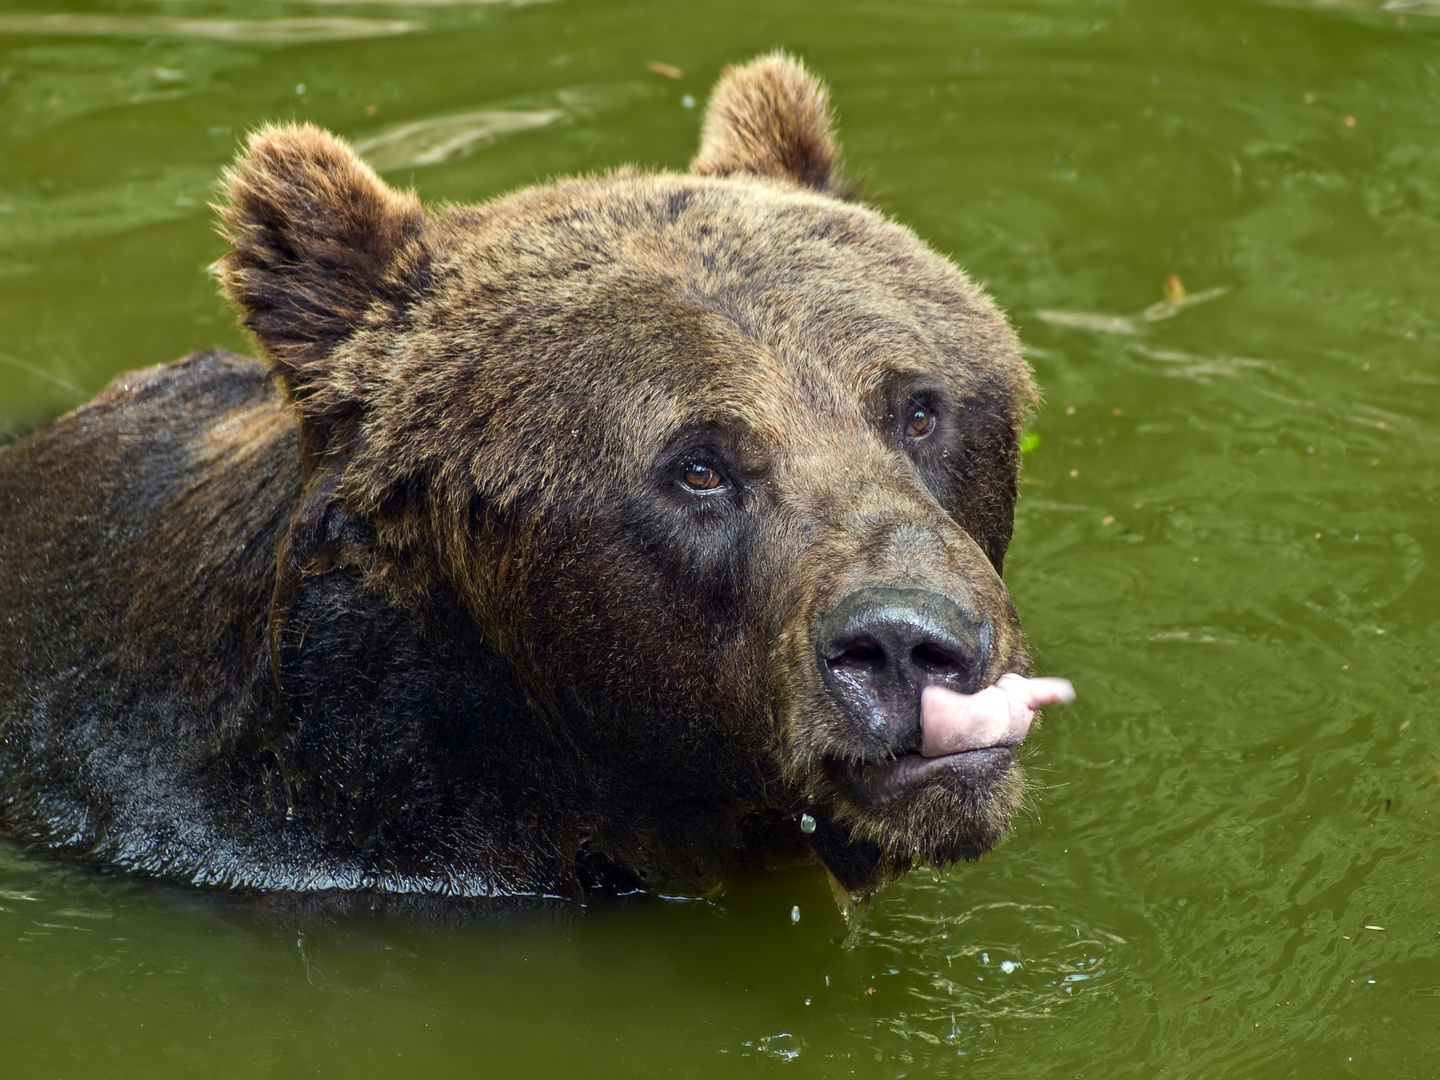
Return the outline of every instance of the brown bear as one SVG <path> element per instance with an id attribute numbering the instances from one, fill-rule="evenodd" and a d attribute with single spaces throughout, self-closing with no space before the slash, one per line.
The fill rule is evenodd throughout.
<path id="1" fill-rule="evenodd" d="M 983 721 L 933 720 L 1028 676 L 1027 643 L 999 573 L 1012 529 L 1020 433 L 1034 390 L 1008 322 L 966 275 L 842 184 L 825 91 L 798 62 L 778 54 L 726 72 L 708 104 L 700 150 L 688 173 L 619 171 L 524 189 L 482 205 L 431 208 L 383 183 L 342 141 L 306 124 L 261 129 L 223 181 L 221 282 L 259 346 L 261 362 L 215 351 L 120 377 L 96 399 L 0 453 L 0 821 L 7 836 L 30 847 L 168 880 L 257 891 L 581 898 L 658 886 L 705 889 L 733 870 L 818 859 L 845 889 L 866 892 L 920 861 L 938 866 L 979 855 L 1001 838 L 1022 791 L 1014 750 L 1043 695 L 1007 699 Z"/>

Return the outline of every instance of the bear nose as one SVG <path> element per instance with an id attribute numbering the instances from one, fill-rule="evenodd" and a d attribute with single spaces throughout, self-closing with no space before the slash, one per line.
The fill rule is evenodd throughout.
<path id="1" fill-rule="evenodd" d="M 920 695 L 925 686 L 938 683 L 964 694 L 979 691 L 989 657 L 991 629 L 950 597 L 932 590 L 868 585 L 848 593 L 818 623 L 816 643 L 817 658 L 828 694 L 868 733 L 882 737 L 887 752 L 904 752 L 920 747 Z"/>

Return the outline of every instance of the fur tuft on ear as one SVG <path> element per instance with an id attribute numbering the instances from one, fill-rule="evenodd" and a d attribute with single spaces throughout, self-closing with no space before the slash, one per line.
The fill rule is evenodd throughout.
<path id="1" fill-rule="evenodd" d="M 694 174 L 720 176 L 747 173 L 785 181 L 833 194 L 842 193 L 835 172 L 839 150 L 834 138 L 826 88 L 797 59 L 779 50 L 737 68 L 726 68 L 707 105 L 699 152 L 690 166 Z"/>
<path id="2" fill-rule="evenodd" d="M 426 216 L 415 194 L 391 190 L 342 140 L 309 124 L 269 125 L 252 134 L 247 148 L 222 178 L 221 233 L 234 247 L 214 267 L 225 292 L 241 311 L 243 324 L 259 340 L 273 371 L 307 420 L 324 429 L 348 404 L 338 389 L 327 384 L 327 356 L 360 327 L 376 306 L 403 309 L 421 286 L 426 260 L 419 236 Z"/>

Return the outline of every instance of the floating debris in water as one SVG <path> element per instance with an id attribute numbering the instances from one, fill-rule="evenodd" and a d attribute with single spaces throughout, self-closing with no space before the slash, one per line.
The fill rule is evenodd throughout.
<path id="1" fill-rule="evenodd" d="M 790 915 L 792 923 L 797 923 L 800 919 L 800 909 L 798 905 L 792 906 L 792 908 Z"/>
<path id="2" fill-rule="evenodd" d="M 808 813 L 803 813 L 800 817 L 800 828 L 801 832 L 807 835 L 812 834 L 816 828 L 816 822 L 813 816 Z"/>
<path id="3" fill-rule="evenodd" d="M 683 70 L 676 66 L 661 61 L 655 60 L 649 62 L 646 66 L 650 71 L 668 78 L 677 80 L 683 77 Z"/>

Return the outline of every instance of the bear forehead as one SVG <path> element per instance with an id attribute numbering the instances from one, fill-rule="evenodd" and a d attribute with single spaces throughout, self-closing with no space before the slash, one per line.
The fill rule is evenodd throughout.
<path id="1" fill-rule="evenodd" d="M 925 375 L 943 382 L 958 399 L 979 392 L 1022 408 L 1030 396 L 1029 372 L 1006 320 L 980 288 L 908 230 L 866 206 L 767 180 L 621 172 L 526 189 L 480 207 L 453 207 L 432 217 L 427 232 L 433 258 L 429 290 L 390 337 L 391 356 L 403 366 L 475 374 L 474 394 L 504 393 L 511 409 L 552 408 L 558 394 L 573 412 L 605 407 L 607 394 L 625 394 L 671 422 L 647 425 L 653 431 L 718 412 L 742 412 L 754 423 L 770 412 L 778 424 L 793 407 L 857 413 L 885 383 L 904 375 Z"/>
<path id="2" fill-rule="evenodd" d="M 533 489 L 560 490 L 580 454 L 604 459 L 617 478 L 645 474 L 659 450 L 687 429 L 713 421 L 748 433 L 745 441 L 766 456 L 865 442 L 878 409 L 903 407 L 888 391 L 913 380 L 942 385 L 957 406 L 971 400 L 1013 434 L 1033 396 L 1029 370 L 1004 315 L 958 268 L 873 208 L 763 179 L 621 172 L 526 189 L 480 206 L 442 208 L 426 221 L 427 279 L 404 311 L 380 312 L 336 354 L 336 379 L 360 388 L 367 400 L 356 466 L 372 478 L 427 474 L 465 475 L 500 504 Z M 523 460 L 528 483 L 512 467 Z"/>

